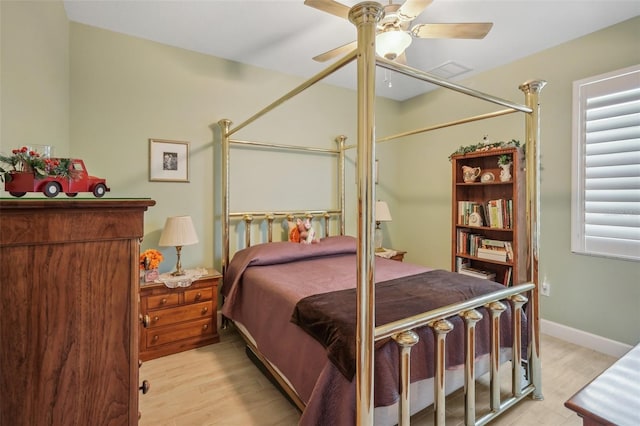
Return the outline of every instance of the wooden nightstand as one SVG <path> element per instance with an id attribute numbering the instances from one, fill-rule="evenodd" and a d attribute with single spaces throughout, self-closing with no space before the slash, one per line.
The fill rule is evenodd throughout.
<path id="1" fill-rule="evenodd" d="M 406 253 L 406 251 L 396 251 L 396 254 L 391 257 L 390 258 L 390 259 L 402 262 Z"/>
<path id="2" fill-rule="evenodd" d="M 404 251 L 400 251 L 392 249 L 383 249 L 379 252 L 374 253 L 380 257 L 387 258 L 393 260 L 400 261 L 402 262 L 404 258 L 404 255 L 408 252 Z M 395 252 L 394 254 L 390 256 L 388 252 Z"/>
<path id="3" fill-rule="evenodd" d="M 219 337 L 217 329 L 217 292 L 221 274 L 214 270 L 210 269 L 208 274 L 193 282 L 190 287 L 168 288 L 162 283 L 140 284 L 140 311 L 141 315 L 140 340 L 140 359 L 144 361 L 214 343 L 219 342 Z"/>

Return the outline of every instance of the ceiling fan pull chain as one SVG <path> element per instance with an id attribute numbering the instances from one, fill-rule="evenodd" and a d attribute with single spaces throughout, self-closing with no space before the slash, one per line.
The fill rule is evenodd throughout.
<path id="1" fill-rule="evenodd" d="M 392 82 L 387 69 L 384 69 L 384 82 L 389 86 L 387 87 L 392 88 Z"/>

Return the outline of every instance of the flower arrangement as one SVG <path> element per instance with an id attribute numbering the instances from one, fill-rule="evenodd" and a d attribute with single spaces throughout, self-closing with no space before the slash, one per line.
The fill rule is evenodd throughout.
<path id="1" fill-rule="evenodd" d="M 8 156 L 4 155 L 0 155 L 0 181 L 10 182 L 11 178 L 11 173 L 19 172 L 34 173 L 37 178 L 43 178 L 49 176 L 55 176 L 69 178 L 73 178 L 73 172 L 71 168 L 71 159 L 67 158 L 47 158 L 40 155 L 37 151 L 28 149 L 25 145 L 21 148 L 12 150 L 12 155 Z"/>
<path id="2" fill-rule="evenodd" d="M 511 156 L 509 155 L 503 154 L 504 155 L 500 155 L 498 158 L 497 164 L 500 166 L 511 164 Z"/>
<path id="3" fill-rule="evenodd" d="M 157 269 L 163 260 L 163 255 L 157 250 L 153 249 L 149 249 L 141 253 L 139 258 L 140 264 L 140 270 L 148 270 Z"/>

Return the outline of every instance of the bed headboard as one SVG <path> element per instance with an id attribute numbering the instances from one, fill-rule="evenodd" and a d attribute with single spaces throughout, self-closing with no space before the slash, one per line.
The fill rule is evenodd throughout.
<path id="1" fill-rule="evenodd" d="M 234 252 L 257 243 L 287 240 L 288 230 L 284 224 L 297 218 L 309 219 L 318 236 L 345 235 L 345 143 L 348 137 L 341 135 L 335 138 L 336 148 L 325 148 L 306 146 L 289 145 L 276 143 L 235 139 L 230 137 L 244 125 L 231 129 L 231 120 L 224 119 L 217 122 L 222 134 L 221 141 L 222 173 L 221 179 L 222 183 L 222 270 L 223 276 L 231 256 L 231 229 L 233 224 L 236 230 L 234 234 L 238 239 Z M 265 149 L 312 154 L 328 154 L 335 157 L 337 161 L 338 183 L 337 195 L 333 205 L 321 210 L 273 211 L 230 211 L 230 151 L 232 146 L 239 146 L 251 149 Z M 275 231 L 280 231 L 281 237 L 277 237 Z M 240 235 L 244 233 L 244 240 Z M 256 235 L 260 237 L 254 239 Z"/>

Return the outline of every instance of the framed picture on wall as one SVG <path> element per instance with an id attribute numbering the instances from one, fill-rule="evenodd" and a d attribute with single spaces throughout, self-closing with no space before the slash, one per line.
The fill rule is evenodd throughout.
<path id="1" fill-rule="evenodd" d="M 159 139 L 149 139 L 149 181 L 174 182 L 189 182 L 189 142 L 176 141 Z"/>

